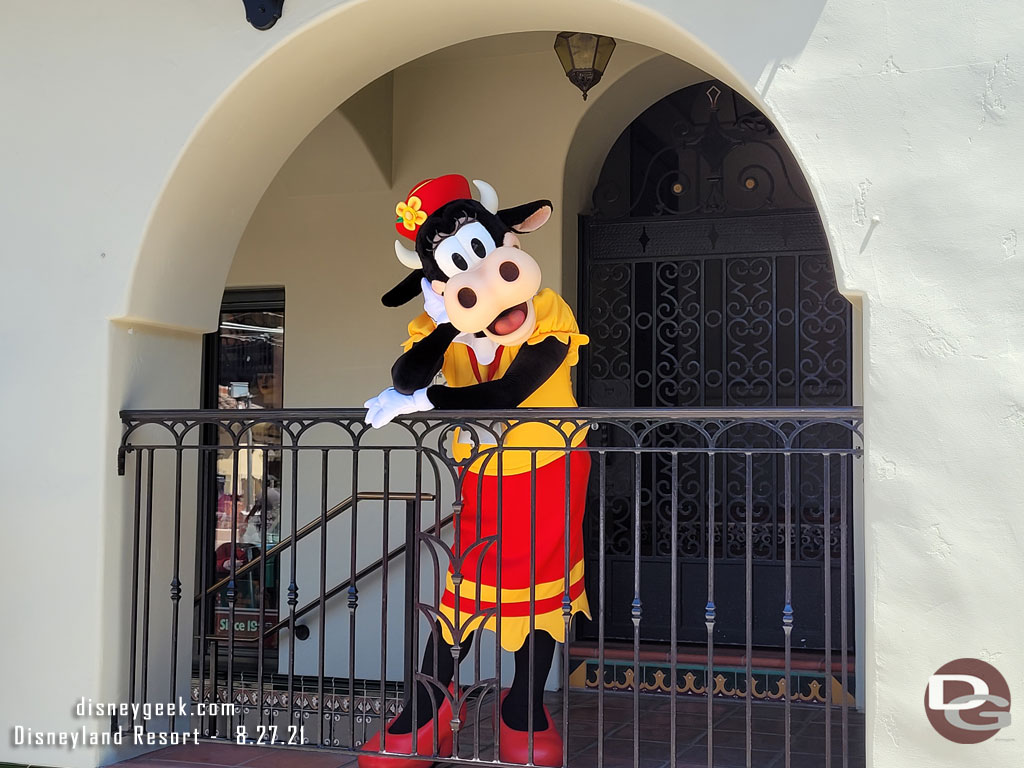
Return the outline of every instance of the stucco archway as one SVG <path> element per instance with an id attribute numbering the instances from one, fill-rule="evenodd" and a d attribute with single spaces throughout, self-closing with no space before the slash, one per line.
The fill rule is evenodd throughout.
<path id="1" fill-rule="evenodd" d="M 533 0 L 502 7 L 463 4 L 447 0 L 412 24 L 396 24 L 404 6 L 396 0 L 368 0 L 338 7 L 301 26 L 248 68 L 211 108 L 185 142 L 150 216 L 136 261 L 122 319 L 195 332 L 213 328 L 221 290 L 239 238 L 264 190 L 290 153 L 325 115 L 374 78 L 428 52 L 470 39 L 502 33 L 572 28 L 584 17 L 590 30 L 653 47 L 716 76 L 761 105 L 753 84 L 783 56 L 800 48 L 821 12 L 821 0 L 803 0 L 786 16 L 755 8 L 746 22 L 747 34 L 737 34 L 737 20 L 699 8 L 686 11 L 685 27 L 646 8 L 606 0 L 552 4 Z"/>
<path id="2" fill-rule="evenodd" d="M 563 271 L 563 287 L 572 299 L 575 283 L 575 215 L 593 187 L 603 157 L 623 126 L 653 101 L 687 84 L 712 77 L 727 82 L 778 122 L 778 116 L 757 91 L 756 83 L 785 56 L 800 49 L 822 10 L 820 0 L 799 0 L 783 26 L 777 14 L 756 10 L 737 31 L 736 20 L 700 9 L 668 9 L 675 20 L 644 7 L 606 0 L 552 4 L 526 0 L 513 8 L 467 7 L 453 0 L 443 0 L 433 14 L 414 25 L 394 24 L 402 9 L 396 0 L 368 0 L 335 8 L 293 30 L 237 78 L 202 117 L 171 168 L 147 223 L 120 320 L 185 332 L 197 343 L 197 334 L 215 329 L 222 293 L 238 244 L 263 194 L 293 151 L 336 107 L 376 78 L 424 55 L 466 41 L 502 34 L 573 28 L 585 17 L 589 28 L 663 53 L 635 68 L 606 92 L 597 91 L 590 109 L 567 145 L 563 178 L 565 238 L 563 252 L 573 265 Z M 157 390 L 143 384 L 149 374 L 139 364 L 128 368 L 116 354 L 112 379 L 117 405 L 156 405 Z M 196 383 L 196 369 L 183 365 L 166 385 L 175 391 L 174 404 L 187 405 Z M 147 334 L 135 342 L 158 355 Z M 183 358 L 198 347 L 185 343 Z"/>

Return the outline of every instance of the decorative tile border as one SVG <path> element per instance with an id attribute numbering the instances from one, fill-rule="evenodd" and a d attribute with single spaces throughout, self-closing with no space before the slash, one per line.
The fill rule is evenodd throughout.
<path id="1" fill-rule="evenodd" d="M 296 690 L 291 698 L 285 688 L 279 688 L 274 684 L 266 684 L 262 692 L 250 683 L 236 683 L 230 699 L 227 685 L 219 684 L 214 695 L 209 685 L 204 687 L 205 701 L 232 702 L 244 712 L 261 707 L 270 715 L 292 710 L 301 714 L 319 712 L 321 708 L 320 696 L 316 691 Z M 346 716 L 354 713 L 357 718 L 385 717 L 389 719 L 398 713 L 402 702 L 402 692 L 389 686 L 384 695 L 383 708 L 380 691 L 364 690 L 353 695 L 335 690 L 325 690 L 323 698 L 323 710 L 327 715 Z M 199 701 L 199 686 L 194 680 L 191 689 L 191 699 L 194 703 Z"/>
<path id="2" fill-rule="evenodd" d="M 844 700 L 851 706 L 855 704 L 854 696 L 844 690 L 837 677 L 795 669 L 790 676 L 793 686 L 793 702 L 826 704 L 826 685 L 830 685 L 833 705 L 839 706 Z M 783 671 L 754 669 L 750 683 L 749 690 L 755 700 L 780 701 L 786 699 L 786 681 Z M 716 667 L 713 681 L 712 696 L 735 699 L 746 699 L 748 687 L 744 684 L 746 669 L 732 667 Z M 671 694 L 671 668 L 668 664 L 644 662 L 639 665 L 639 691 L 658 694 Z M 636 685 L 634 665 L 630 662 L 605 661 L 603 689 L 615 691 L 633 691 Z M 706 668 L 693 665 L 678 665 L 676 691 L 683 695 L 704 697 L 707 693 Z M 578 660 L 569 677 L 570 687 L 580 689 L 599 689 L 599 665 L 595 659 Z M 853 676 L 848 677 L 848 685 L 854 686 Z"/>

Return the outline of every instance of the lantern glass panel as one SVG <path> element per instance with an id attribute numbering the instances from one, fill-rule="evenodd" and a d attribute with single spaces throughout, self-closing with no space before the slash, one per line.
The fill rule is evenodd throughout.
<path id="1" fill-rule="evenodd" d="M 568 33 L 561 33 L 556 36 L 554 48 L 563 69 L 567 73 L 573 69 L 573 62 L 568 39 Z"/>
<path id="2" fill-rule="evenodd" d="M 596 54 L 593 67 L 603 73 L 605 71 L 615 47 L 615 41 L 612 37 L 599 36 L 597 40 Z"/>
<path id="3" fill-rule="evenodd" d="M 593 35 L 585 33 L 576 33 L 569 40 L 570 53 L 575 69 L 589 69 L 594 67 L 595 60 L 598 48 L 597 43 L 597 38 Z"/>

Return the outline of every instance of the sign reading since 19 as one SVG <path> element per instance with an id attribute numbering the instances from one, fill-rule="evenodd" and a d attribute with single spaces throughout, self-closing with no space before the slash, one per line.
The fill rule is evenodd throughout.
<path id="1" fill-rule="evenodd" d="M 256 640 L 260 633 L 260 613 L 258 609 L 244 608 L 234 608 L 234 639 L 239 640 Z M 232 619 L 230 610 L 226 607 L 218 606 L 215 610 L 214 636 L 223 637 L 229 637 L 231 633 Z M 277 623 L 278 619 L 277 611 L 267 611 L 264 615 L 264 630 Z M 273 637 L 267 640 L 272 641 Z"/>

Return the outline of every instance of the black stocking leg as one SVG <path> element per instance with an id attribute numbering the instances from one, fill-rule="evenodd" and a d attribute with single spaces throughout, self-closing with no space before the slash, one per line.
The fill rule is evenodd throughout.
<path id="1" fill-rule="evenodd" d="M 551 667 L 556 644 L 551 635 L 544 631 L 534 631 L 533 636 L 534 649 L 533 682 L 533 698 L 531 703 L 529 693 L 530 671 L 529 660 L 529 636 L 521 648 L 515 652 L 515 670 L 513 682 L 502 706 L 501 717 L 508 726 L 515 730 L 528 731 L 528 713 L 531 705 L 533 710 L 533 726 L 536 733 L 547 729 L 547 721 L 544 714 L 543 705 L 544 686 Z"/>
<path id="2" fill-rule="evenodd" d="M 436 633 L 431 633 L 426 643 L 421 670 L 423 675 L 436 679 L 441 686 L 447 687 L 454 677 L 454 660 L 452 654 L 452 646 L 446 642 L 438 629 Z M 421 682 L 416 683 L 417 698 L 417 729 L 427 723 L 433 716 L 435 710 L 443 701 L 443 693 L 433 685 L 428 686 Z M 411 699 L 407 699 L 400 715 L 388 729 L 388 733 L 403 734 L 411 733 L 412 710 Z M 459 653 L 459 662 L 463 660 L 471 648 L 473 636 L 472 632 L 465 639 Z M 437 638 L 436 651 L 436 672 L 435 669 L 435 637 Z"/>

